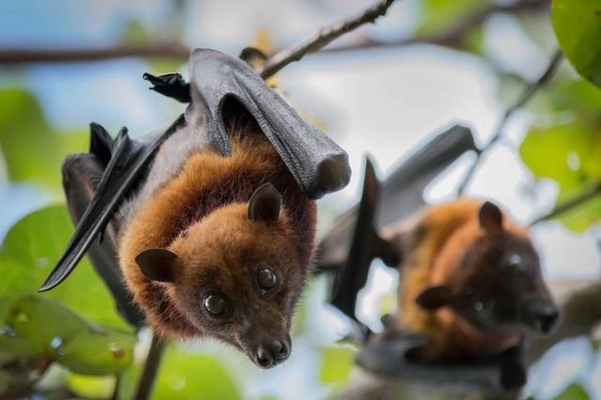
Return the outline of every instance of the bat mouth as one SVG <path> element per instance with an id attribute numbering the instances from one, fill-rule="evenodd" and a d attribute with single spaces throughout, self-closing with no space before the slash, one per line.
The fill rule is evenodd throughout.
<path id="1" fill-rule="evenodd" d="M 553 306 L 550 305 L 536 310 L 531 311 L 531 314 L 528 323 L 529 327 L 537 333 L 545 335 L 551 334 L 554 330 L 558 324 L 560 317 L 558 310 Z"/>

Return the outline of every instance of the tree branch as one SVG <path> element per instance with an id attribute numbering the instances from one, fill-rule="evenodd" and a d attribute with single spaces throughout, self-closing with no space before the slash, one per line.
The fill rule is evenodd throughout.
<path id="1" fill-rule="evenodd" d="M 135 395 L 134 395 L 133 399 L 138 400 L 146 400 L 150 398 L 155 379 L 160 365 L 166 342 L 153 331 L 152 342 L 145 362 L 143 371 L 138 383 Z"/>
<path id="2" fill-rule="evenodd" d="M 475 11 L 449 28 L 438 33 L 419 37 L 414 37 L 394 42 L 383 42 L 364 38 L 360 43 L 344 46 L 333 47 L 325 50 L 321 53 L 326 53 L 352 51 L 374 48 L 396 48 L 416 44 L 430 44 L 450 47 L 455 48 L 465 48 L 465 37 L 475 28 L 479 26 L 489 18 L 493 14 L 501 12 L 513 13 L 546 10 L 550 0 L 522 0 L 514 3 L 505 5 L 492 3 L 481 9 Z"/>
<path id="3" fill-rule="evenodd" d="M 83 49 L 6 49 L 0 50 L 0 65 L 14 65 L 34 63 L 82 62 L 97 61 L 128 57 L 154 57 L 180 60 L 184 61 L 188 59 L 190 54 L 190 50 L 180 44 L 174 43 L 169 44 L 154 44 L 130 46 L 118 46 L 109 48 Z"/>
<path id="4" fill-rule="evenodd" d="M 534 94 L 548 83 L 554 75 L 563 56 L 559 48 L 553 56 L 543 74 L 534 82 L 526 86 L 519 97 L 516 100 L 505 112 L 503 116 L 497 125 L 495 132 L 490 140 L 477 154 L 477 158 L 468 171 L 461 182 L 458 188 L 458 195 L 462 195 L 471 181 L 480 162 L 482 155 L 490 149 L 502 136 L 504 132 L 504 127 L 513 113 L 531 99 Z"/>
<path id="5" fill-rule="evenodd" d="M 549 213 L 542 215 L 535 219 L 530 223 L 532 225 L 555 217 L 573 208 L 578 206 L 587 201 L 600 194 L 601 194 L 601 182 L 597 182 L 593 187 L 588 188 L 562 203 L 556 205 Z"/>
<path id="6" fill-rule="evenodd" d="M 258 72 L 264 79 L 273 75 L 287 65 L 302 58 L 306 54 L 318 51 L 325 46 L 344 34 L 353 30 L 366 23 L 372 23 L 379 17 L 384 15 L 395 0 L 381 0 L 374 5 L 355 17 L 336 23 L 328 27 L 322 28 L 318 34 L 308 39 L 300 44 L 289 49 L 285 49 L 277 53 L 268 59 Z"/>

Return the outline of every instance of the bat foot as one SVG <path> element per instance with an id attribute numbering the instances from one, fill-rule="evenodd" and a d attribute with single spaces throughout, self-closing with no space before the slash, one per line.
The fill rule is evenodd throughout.
<path id="1" fill-rule="evenodd" d="M 517 361 L 512 362 L 503 362 L 501 365 L 500 378 L 502 387 L 507 390 L 514 390 L 518 389 L 522 387 L 526 384 L 527 380 L 527 375 L 525 370 L 522 364 Z"/>
<path id="2" fill-rule="evenodd" d="M 521 360 L 521 356 L 523 355 L 523 349 L 522 345 L 517 345 L 501 353 L 500 366 L 500 378 L 502 387 L 507 390 L 515 390 L 524 386 L 527 381 L 527 372 Z"/>
<path id="3" fill-rule="evenodd" d="M 155 76 L 146 72 L 142 77 L 153 85 L 150 89 L 184 103 L 189 103 L 192 101 L 190 93 L 190 86 L 182 77 L 179 73 L 171 73 Z"/>
<path id="4" fill-rule="evenodd" d="M 413 349 L 428 345 L 429 339 L 420 335 L 413 335 L 397 330 L 385 332 L 381 334 L 373 335 L 369 341 L 358 353 L 355 360 L 359 366 L 371 372 L 388 376 L 397 376 L 402 374 L 404 369 L 412 362 L 407 358 L 407 354 Z"/>
<path id="5" fill-rule="evenodd" d="M 239 58 L 251 66 L 254 66 L 258 64 L 262 64 L 268 59 L 264 52 L 254 47 L 246 47 L 240 52 Z"/>

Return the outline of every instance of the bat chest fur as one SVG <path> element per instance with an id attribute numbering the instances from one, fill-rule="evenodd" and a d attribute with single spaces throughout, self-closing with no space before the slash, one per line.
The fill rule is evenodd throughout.
<path id="1" fill-rule="evenodd" d="M 419 295 L 429 287 L 448 284 L 453 279 L 456 286 L 461 286 L 459 281 L 465 273 L 462 264 L 463 254 L 481 235 L 476 218 L 481 202 L 462 200 L 447 205 L 435 206 L 416 225 L 423 233 L 419 241 L 410 251 L 410 255 L 400 268 L 401 280 L 399 287 L 399 329 L 430 337 L 434 341 L 428 351 L 424 352 L 422 361 L 433 362 L 437 361 L 452 362 L 474 359 L 485 354 L 494 354 L 514 345 L 520 340 L 516 335 L 503 335 L 482 331 L 448 306 L 434 311 L 423 309 L 416 301 Z"/>
<path id="2" fill-rule="evenodd" d="M 120 263 L 128 287 L 134 296 L 134 300 L 144 311 L 149 322 L 163 335 L 188 338 L 200 336 L 204 334 L 187 319 L 186 314 L 174 300 L 168 285 L 148 280 L 141 272 L 135 261 L 136 255 L 149 248 L 167 248 L 179 237 L 186 236 L 189 227 L 200 222 L 216 210 L 231 204 L 247 202 L 258 187 L 270 181 L 282 195 L 283 211 L 290 221 L 292 236 L 286 239 L 295 249 L 304 268 L 308 267 L 312 256 L 315 225 L 315 202 L 308 199 L 267 140 L 256 136 L 248 140 L 232 140 L 232 153 L 225 157 L 212 151 L 201 151 L 190 156 L 176 177 L 161 187 L 142 205 L 125 230 L 120 245 Z"/>

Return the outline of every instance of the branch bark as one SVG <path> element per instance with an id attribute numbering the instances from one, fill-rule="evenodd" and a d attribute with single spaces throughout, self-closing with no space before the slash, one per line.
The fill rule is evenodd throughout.
<path id="1" fill-rule="evenodd" d="M 360 43 L 351 45 L 334 47 L 325 50 L 321 53 L 328 53 L 362 50 L 373 48 L 397 48 L 415 44 L 430 44 L 444 46 L 461 49 L 465 47 L 465 38 L 473 29 L 478 27 L 492 15 L 496 13 L 514 13 L 546 11 L 549 4 L 549 0 L 522 0 L 506 5 L 492 3 L 481 9 L 475 11 L 454 25 L 438 33 L 419 37 L 414 37 L 394 42 L 382 42 L 368 39 L 364 39 Z"/>
<path id="2" fill-rule="evenodd" d="M 160 365 L 166 342 L 154 332 L 153 333 L 152 340 L 148 355 L 140 379 L 139 379 L 135 395 L 133 397 L 134 400 L 146 400 L 150 398 L 154 384 Z"/>
<path id="3" fill-rule="evenodd" d="M 360 14 L 352 18 L 338 22 L 328 27 L 322 28 L 318 34 L 308 39 L 300 44 L 289 49 L 285 49 L 268 58 L 258 73 L 265 79 L 273 75 L 287 65 L 295 61 L 299 60 L 305 55 L 319 50 L 339 37 L 367 23 L 372 23 L 379 17 L 384 15 L 395 0 L 380 0 L 380 1 Z"/>
<path id="4" fill-rule="evenodd" d="M 130 46 L 118 46 L 109 48 L 83 49 L 4 49 L 0 50 L 0 65 L 15 65 L 37 63 L 85 62 L 106 60 L 130 57 L 154 57 L 180 60 L 184 61 L 188 59 L 190 53 L 189 49 L 182 45 L 177 43 L 172 43 L 168 44 L 154 44 Z"/>
<path id="5" fill-rule="evenodd" d="M 530 224 L 532 225 L 555 217 L 569 210 L 582 204 L 596 196 L 601 194 L 601 181 L 593 186 L 586 189 L 572 198 L 567 200 L 563 203 L 558 204 L 548 213 L 540 216 L 534 220 Z"/>

